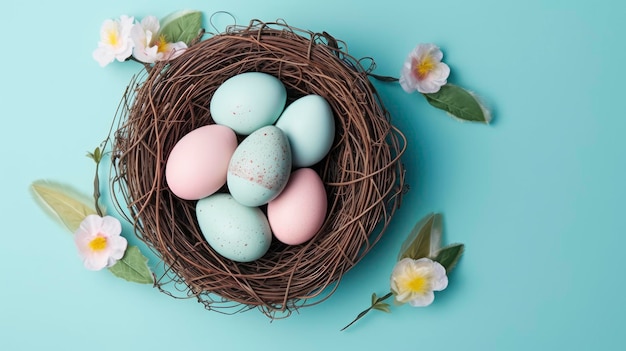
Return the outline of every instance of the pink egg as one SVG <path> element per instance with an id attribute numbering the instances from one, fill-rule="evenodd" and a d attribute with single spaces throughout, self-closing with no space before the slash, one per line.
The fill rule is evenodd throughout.
<path id="1" fill-rule="evenodd" d="M 226 182 L 228 163 L 237 146 L 237 140 L 235 132 L 226 126 L 211 124 L 192 130 L 177 142 L 173 148 L 167 160 L 165 174 L 167 183 L 170 189 L 177 197 L 187 200 L 197 200 L 209 196 L 221 188 Z"/>
<path id="2" fill-rule="evenodd" d="M 286 186 L 276 198 L 268 203 L 267 210 L 267 215 L 270 226 L 275 237 L 282 242 L 289 245 L 296 245 L 306 242 L 316 234 L 324 223 L 328 204 L 325 189 L 322 180 L 316 172 L 310 168 L 301 168 L 293 171 Z"/>

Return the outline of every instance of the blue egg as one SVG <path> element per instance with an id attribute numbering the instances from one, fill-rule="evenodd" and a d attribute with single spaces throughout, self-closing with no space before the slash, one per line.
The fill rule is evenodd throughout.
<path id="1" fill-rule="evenodd" d="M 292 150 L 293 164 L 294 167 L 309 167 L 320 161 L 327 155 L 331 148 L 334 140 L 335 132 L 335 123 L 333 113 L 331 108 L 327 101 L 322 97 L 318 95 L 307 95 L 298 99 L 289 105 L 283 112 L 277 121 L 275 125 L 283 131 L 287 136 Z"/>
<path id="2" fill-rule="evenodd" d="M 208 243 L 218 254 L 228 259 L 239 262 L 250 262 L 261 258 L 269 249 L 272 238 L 271 230 L 265 214 L 258 208 L 245 206 L 234 200 L 230 194 L 218 193 L 199 200 L 196 205 L 196 215 L 200 229 Z"/>
<path id="3" fill-rule="evenodd" d="M 216 90 L 210 101 L 210 112 L 215 123 L 230 127 L 239 135 L 248 135 L 261 127 L 274 124 L 279 117 L 285 107 L 287 96 L 286 88 L 279 79 L 269 74 L 260 72 L 247 72 L 233 76 L 222 83 Z"/>

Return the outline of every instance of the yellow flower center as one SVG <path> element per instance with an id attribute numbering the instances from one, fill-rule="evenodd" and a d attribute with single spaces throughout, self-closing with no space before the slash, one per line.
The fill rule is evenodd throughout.
<path id="1" fill-rule="evenodd" d="M 111 46 L 115 47 L 117 46 L 119 41 L 119 37 L 117 31 L 113 30 L 110 30 L 108 33 L 108 41 Z"/>
<path id="2" fill-rule="evenodd" d="M 107 246 L 107 238 L 101 235 L 99 235 L 89 242 L 89 246 L 92 250 L 96 252 L 104 250 Z"/>
<path id="3" fill-rule="evenodd" d="M 157 47 L 157 51 L 160 53 L 166 52 L 167 50 L 167 45 L 168 43 L 164 35 L 160 35 L 156 43 Z"/>
<path id="4" fill-rule="evenodd" d="M 428 277 L 424 276 L 415 276 L 411 278 L 406 282 L 406 288 L 410 291 L 414 293 L 423 294 L 426 292 L 428 285 Z"/>
<path id="5" fill-rule="evenodd" d="M 426 56 L 421 60 L 414 59 L 413 64 L 414 73 L 418 80 L 422 80 L 435 69 L 436 65 L 431 56 Z"/>

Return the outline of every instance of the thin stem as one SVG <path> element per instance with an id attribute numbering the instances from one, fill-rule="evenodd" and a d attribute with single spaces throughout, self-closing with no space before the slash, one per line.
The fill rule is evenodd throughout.
<path id="1" fill-rule="evenodd" d="M 399 81 L 399 79 L 394 77 L 377 75 L 372 73 L 368 73 L 368 75 L 377 80 L 385 82 L 395 82 Z"/>
<path id="2" fill-rule="evenodd" d="M 393 294 L 394 293 L 390 292 L 389 293 L 375 300 L 370 307 L 366 309 L 357 315 L 357 317 L 351 322 L 339 331 L 343 331 L 349 327 L 357 321 L 366 315 L 369 311 L 373 309 L 375 305 L 387 299 L 393 295 Z"/>
<path id="3" fill-rule="evenodd" d="M 100 185 L 99 182 L 99 170 L 100 160 L 95 160 L 96 162 L 96 167 L 94 181 L 94 194 L 93 194 L 95 202 L 95 208 L 98 215 L 102 217 L 103 215 L 102 211 L 99 205 L 99 201 L 100 197 L 101 194 L 99 189 Z"/>
<path id="4" fill-rule="evenodd" d="M 99 171 L 99 167 L 106 150 L 108 144 L 111 140 L 111 136 L 115 127 L 116 121 L 120 115 L 120 110 L 124 106 L 122 101 L 118 106 L 115 115 L 115 117 L 111 123 L 107 136 L 101 143 L 99 147 L 93 153 L 89 153 L 90 158 L 91 158 L 95 161 L 96 165 L 94 180 L 94 190 L 93 195 L 95 202 L 95 208 L 98 215 L 103 216 L 104 213 L 99 205 L 101 194 L 100 190 Z M 134 81 L 136 77 L 134 77 L 131 83 L 127 87 L 124 96 L 126 96 Z M 137 60 L 131 57 L 132 60 L 139 62 L 141 62 Z M 149 65 L 145 64 L 147 70 Z"/>
<path id="5" fill-rule="evenodd" d="M 144 62 L 141 61 L 137 59 L 133 56 L 132 56 L 127 59 L 133 61 L 134 61 L 138 63 L 142 64 L 148 73 L 150 72 L 152 68 L 151 64 Z"/>

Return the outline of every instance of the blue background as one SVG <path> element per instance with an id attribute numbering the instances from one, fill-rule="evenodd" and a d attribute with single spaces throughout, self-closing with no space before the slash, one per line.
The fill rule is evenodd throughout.
<path id="1" fill-rule="evenodd" d="M 622 1 L 521 1 L 514 3 L 495 0 L 461 1 L 313 1 L 101 1 L 57 1 L 13 1 L 3 5 L 0 95 L 2 121 L 0 141 L 2 191 L 0 195 L 1 236 L 0 263 L 3 272 L 0 305 L 0 347 L 4 350 L 32 350 L 53 347 L 65 350 L 214 349 L 221 345 L 230 350 L 434 350 L 621 349 L 626 340 L 623 259 L 626 229 L 624 222 L 626 127 L 624 104 L 626 8 Z M 126 14 L 141 18 L 150 14 L 161 17 L 178 9 L 203 10 L 206 19 L 215 11 L 229 11 L 241 25 L 254 18 L 271 21 L 282 18 L 295 27 L 328 32 L 347 43 L 353 57 L 373 56 L 377 64 L 376 74 L 397 76 L 406 54 L 422 41 L 439 44 L 452 71 L 449 81 L 477 92 L 493 107 L 495 118 L 491 126 L 462 123 L 429 106 L 419 94 L 405 94 L 398 85 L 375 83 L 397 125 L 410 140 L 404 160 L 410 189 L 385 238 L 360 264 L 348 273 L 332 297 L 318 306 L 306 308 L 286 319 L 272 321 L 256 310 L 231 316 L 207 311 L 195 301 L 173 299 L 148 286 L 129 283 L 107 273 L 86 271 L 78 259 L 70 234 L 43 214 L 27 190 L 30 182 L 42 178 L 69 183 L 90 194 L 94 163 L 83 156 L 105 137 L 127 81 L 142 68 L 136 63 L 114 63 L 102 69 L 91 57 L 103 20 Z M 420 309 L 396 305 L 389 314 L 374 311 L 345 332 L 338 330 L 369 304 L 370 294 L 388 292 L 388 279 L 401 243 L 416 221 L 429 212 L 443 213 L 446 241 L 466 243 L 466 251 L 446 290 L 437 294 L 433 305 Z M 219 16 L 217 26 L 232 23 L 227 16 Z"/>

